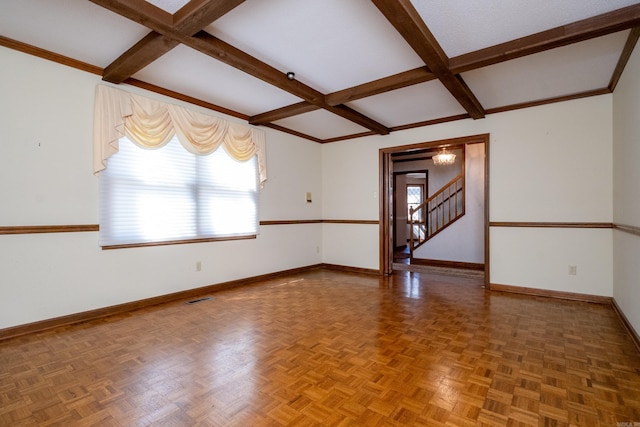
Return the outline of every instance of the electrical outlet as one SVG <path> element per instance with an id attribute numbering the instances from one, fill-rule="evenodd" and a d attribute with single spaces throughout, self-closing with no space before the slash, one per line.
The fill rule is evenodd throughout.
<path id="1" fill-rule="evenodd" d="M 196 261 L 195 267 L 196 271 L 201 271 L 202 269 L 202 265 L 201 261 Z"/>
<path id="2" fill-rule="evenodd" d="M 568 274 L 571 275 L 577 275 L 577 266 L 575 265 L 569 265 L 568 268 Z"/>

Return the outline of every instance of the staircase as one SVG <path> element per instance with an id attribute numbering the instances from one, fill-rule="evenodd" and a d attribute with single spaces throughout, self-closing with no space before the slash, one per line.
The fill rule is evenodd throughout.
<path id="1" fill-rule="evenodd" d="M 465 185 L 464 172 L 453 179 L 421 204 L 414 209 L 410 209 L 409 218 L 410 232 L 409 245 L 411 258 L 413 258 L 413 251 L 463 216 L 465 212 Z"/>

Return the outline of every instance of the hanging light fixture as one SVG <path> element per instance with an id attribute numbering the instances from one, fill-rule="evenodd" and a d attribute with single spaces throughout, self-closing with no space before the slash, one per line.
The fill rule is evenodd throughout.
<path id="1" fill-rule="evenodd" d="M 440 166 L 451 165 L 455 163 L 456 155 L 446 150 L 444 147 L 441 152 L 433 156 L 434 165 Z"/>

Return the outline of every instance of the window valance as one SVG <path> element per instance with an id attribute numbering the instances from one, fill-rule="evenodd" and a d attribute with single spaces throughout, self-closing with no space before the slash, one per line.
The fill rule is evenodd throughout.
<path id="1" fill-rule="evenodd" d="M 167 144 L 175 134 L 184 148 L 197 155 L 207 155 L 223 145 L 231 156 L 240 161 L 249 160 L 253 155 L 257 155 L 261 186 L 266 180 L 266 158 L 265 135 L 263 131 L 247 126 L 197 112 L 178 106 L 154 100 L 102 85 L 97 85 L 94 109 L 94 174 L 106 168 L 106 160 L 112 155 L 118 152 L 118 142 L 121 137 L 126 136 L 140 147 L 152 149 L 159 148 Z"/>

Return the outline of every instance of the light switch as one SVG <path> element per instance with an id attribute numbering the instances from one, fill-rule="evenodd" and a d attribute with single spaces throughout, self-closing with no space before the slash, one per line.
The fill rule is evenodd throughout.
<path id="1" fill-rule="evenodd" d="M 308 203 L 312 203 L 312 193 L 310 192 L 306 192 L 306 202 Z"/>

